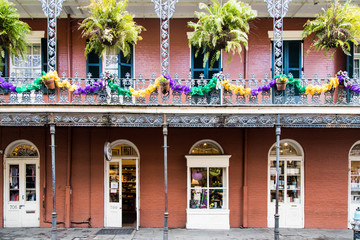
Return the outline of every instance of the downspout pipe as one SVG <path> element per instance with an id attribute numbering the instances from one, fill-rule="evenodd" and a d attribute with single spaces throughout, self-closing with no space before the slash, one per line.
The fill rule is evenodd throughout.
<path id="1" fill-rule="evenodd" d="M 278 115 L 277 118 L 276 127 L 275 125 L 276 131 L 276 193 L 275 212 L 275 216 L 274 214 L 275 221 L 274 234 L 274 238 L 275 240 L 279 240 L 279 215 L 278 211 L 279 205 L 279 163 L 280 143 L 280 138 L 281 130 L 280 119 L 280 115 Z"/>
<path id="2" fill-rule="evenodd" d="M 165 194 L 165 202 L 164 221 L 164 226 L 163 239 L 166 240 L 168 239 L 168 214 L 169 216 L 168 209 L 168 200 L 167 181 L 167 140 L 168 130 L 167 125 L 166 114 L 164 114 L 163 130 L 164 142 L 164 147 L 163 145 L 164 151 L 164 176 Z"/>

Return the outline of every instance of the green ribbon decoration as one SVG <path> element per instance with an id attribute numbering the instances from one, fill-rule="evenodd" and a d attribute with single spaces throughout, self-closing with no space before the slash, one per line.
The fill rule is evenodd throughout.
<path id="1" fill-rule="evenodd" d="M 20 87 L 19 86 L 15 89 L 17 93 L 22 93 L 34 90 L 40 90 L 42 82 L 41 77 L 38 78 L 34 80 L 34 84 L 26 84 Z"/>
<path id="2" fill-rule="evenodd" d="M 194 87 L 191 88 L 190 93 L 192 95 L 199 95 L 201 96 L 210 92 L 215 88 L 216 88 L 217 78 L 218 77 L 213 76 L 213 77 L 209 82 L 209 83 L 204 86 Z"/>
<path id="3" fill-rule="evenodd" d="M 301 80 L 299 79 L 294 79 L 292 75 L 289 79 L 288 77 L 288 84 L 293 85 L 298 89 L 300 93 L 301 93 L 305 92 L 306 88 L 306 87 L 301 84 Z"/>
<path id="4" fill-rule="evenodd" d="M 131 90 L 126 90 L 122 88 L 117 84 L 112 82 L 113 81 L 108 81 L 108 85 L 109 87 L 112 91 L 116 91 L 118 95 L 122 95 L 123 96 L 127 95 L 127 96 L 131 97 L 132 95 L 130 91 Z"/>

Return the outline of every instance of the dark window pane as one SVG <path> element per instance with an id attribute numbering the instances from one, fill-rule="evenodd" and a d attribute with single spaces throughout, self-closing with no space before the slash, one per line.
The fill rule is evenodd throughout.
<path id="1" fill-rule="evenodd" d="M 196 50 L 194 49 L 193 53 L 194 55 L 194 68 L 200 68 L 200 69 L 204 68 L 203 65 L 203 60 L 204 54 L 200 51 L 197 56 L 196 58 L 195 55 Z"/>
<path id="2" fill-rule="evenodd" d="M 289 68 L 299 68 L 300 66 L 300 42 L 289 42 Z"/>
<path id="3" fill-rule="evenodd" d="M 300 72 L 297 70 L 291 70 L 288 72 L 292 74 L 294 78 L 300 78 Z"/>
<path id="4" fill-rule="evenodd" d="M 88 66 L 88 73 L 89 71 L 92 75 L 90 76 L 93 78 L 99 78 L 100 76 L 100 71 L 99 66 Z"/>
<path id="5" fill-rule="evenodd" d="M 208 62 L 209 68 L 210 70 L 214 70 L 220 67 L 220 57 L 218 61 L 217 59 L 212 66 L 210 65 L 213 57 L 214 56 L 214 52 L 210 52 L 210 54 Z M 210 78 L 210 73 L 209 76 Z"/>
<path id="6" fill-rule="evenodd" d="M 196 79 L 200 79 L 200 75 L 205 73 L 203 72 L 205 71 L 194 71 L 193 74 L 193 78 Z"/>
<path id="7" fill-rule="evenodd" d="M 87 57 L 87 62 L 90 64 L 99 64 L 99 57 L 96 53 L 92 52 L 88 54 Z"/>
<path id="8" fill-rule="evenodd" d="M 213 69 L 213 71 L 209 71 L 208 74 L 207 78 L 211 79 L 212 78 L 214 74 L 221 72 L 218 70 Z"/>
<path id="9" fill-rule="evenodd" d="M 131 78 L 132 74 L 131 67 L 129 66 L 121 66 L 121 70 L 120 75 L 121 78 L 126 78 L 126 74 L 129 73 Z"/>

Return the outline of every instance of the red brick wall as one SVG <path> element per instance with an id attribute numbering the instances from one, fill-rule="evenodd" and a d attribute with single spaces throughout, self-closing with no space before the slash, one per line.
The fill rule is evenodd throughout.
<path id="1" fill-rule="evenodd" d="M 305 201 L 305 228 L 347 228 L 348 184 L 348 153 L 351 147 L 358 139 L 359 130 L 341 129 L 289 129 L 283 128 L 281 136 L 282 139 L 288 138 L 296 141 L 302 146 L 304 151 Z M 249 147 L 248 160 L 248 190 L 249 194 L 248 203 L 248 211 L 249 227 L 267 227 L 267 177 L 267 158 L 269 149 L 276 141 L 274 129 L 249 129 L 248 142 Z"/>
<path id="2" fill-rule="evenodd" d="M 71 227 L 88 227 L 86 221 L 91 218 L 91 227 L 102 227 L 104 219 L 104 171 L 103 142 L 124 139 L 131 141 L 138 147 L 140 155 L 140 205 L 141 227 L 163 227 L 164 204 L 163 141 L 162 129 L 158 128 L 141 129 L 137 128 L 72 128 L 70 133 L 67 128 L 56 127 L 56 189 L 58 222 L 64 223 L 65 218 L 65 190 L 67 175 L 68 134 L 72 134 L 71 141 L 72 156 L 70 182 L 72 187 L 71 206 Z M 202 139 L 211 139 L 218 142 L 227 154 L 231 155 L 229 171 L 229 191 L 230 223 L 231 227 L 241 227 L 244 223 L 242 218 L 247 218 L 247 227 L 267 227 L 267 175 L 268 151 L 275 142 L 275 129 L 247 129 L 247 167 L 246 178 L 248 190 L 246 210 L 243 210 L 243 146 L 243 129 L 206 128 L 202 129 L 169 128 L 168 143 L 168 173 L 169 227 L 185 227 L 186 221 L 186 155 L 193 144 Z M 347 228 L 348 178 L 348 153 L 351 147 L 358 139 L 360 129 L 292 129 L 282 128 L 281 139 L 288 138 L 297 141 L 303 148 L 305 156 L 304 164 L 305 190 L 305 228 Z M 12 142 L 19 139 L 25 139 L 32 142 L 38 147 L 40 154 L 40 171 L 41 201 L 44 200 L 45 208 L 40 207 L 40 216 L 41 227 L 51 227 L 52 195 L 50 136 L 48 127 L 33 127 L 25 128 L 4 127 L 0 129 L 0 147 L 4 150 Z M 3 208 L 0 208 L 0 220 L 4 217 Z M 0 192 L 3 197 L 3 184 L 0 185 Z M 1 163 L 0 175 L 3 180 L 3 171 Z M 0 205 L 4 204 L 1 196 Z M 242 212 L 248 212 L 245 217 Z M 44 188 L 46 193 L 43 199 Z"/>
<path id="3" fill-rule="evenodd" d="M 241 54 L 241 58 L 237 53 L 233 58 L 230 64 L 227 67 L 228 54 L 224 53 L 222 59 L 222 64 L 225 74 L 229 74 L 231 78 L 237 78 L 240 73 L 246 78 L 250 78 L 253 72 L 257 78 L 262 78 L 266 72 L 270 76 L 271 62 L 271 41 L 268 36 L 268 31 L 273 31 L 273 21 L 269 18 L 259 18 L 250 22 L 249 46 L 248 52 L 245 57 L 245 48 Z M 60 19 L 57 26 L 58 30 L 58 54 L 57 58 L 58 64 L 58 71 L 61 75 L 62 72 L 69 74 L 68 63 L 68 41 L 67 43 L 68 34 L 71 34 L 70 51 L 72 54 L 71 72 L 73 76 L 77 72 L 81 78 L 86 76 L 86 58 L 84 55 L 85 39 L 81 37 L 81 31 L 78 30 L 78 22 L 81 20 L 71 19 Z M 161 73 L 160 64 L 160 23 L 158 19 L 135 19 L 138 24 L 144 26 L 147 30 L 141 33 L 143 40 L 139 41 L 135 48 L 135 76 L 137 77 L 141 72 L 145 78 L 149 78 L 154 72 L 157 76 Z M 192 19 L 172 19 L 170 25 L 170 64 L 169 71 L 172 76 L 177 72 L 180 78 L 187 78 L 190 68 L 190 50 L 186 33 L 192 31 L 187 26 L 187 21 L 195 21 Z M 316 72 L 320 77 L 326 77 L 329 73 L 333 75 L 340 70 L 345 70 L 346 66 L 346 57 L 339 48 L 335 54 L 334 59 L 330 58 L 330 53 L 326 58 L 321 50 L 319 53 L 312 49 L 307 55 L 307 51 L 311 45 L 312 37 L 308 37 L 304 42 L 303 48 L 304 60 L 303 66 L 306 77 L 312 78 Z M 307 19 L 295 18 L 286 18 L 284 21 L 284 30 L 302 30 L 303 26 Z M 39 19 L 31 20 L 25 19 L 34 30 L 46 30 L 46 19 Z"/>

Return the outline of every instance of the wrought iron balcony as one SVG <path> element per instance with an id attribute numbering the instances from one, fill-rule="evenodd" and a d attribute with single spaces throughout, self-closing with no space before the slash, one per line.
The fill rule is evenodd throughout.
<path id="1" fill-rule="evenodd" d="M 76 76 L 73 78 L 68 78 L 63 74 L 59 81 L 67 81 L 71 84 L 84 90 L 72 92 L 66 87 L 61 88 L 57 87 L 53 90 L 49 90 L 43 85 L 35 89 L 28 87 L 34 84 L 35 78 L 2 78 L 2 84 L 0 81 L 0 105 L 26 105 L 35 104 L 54 105 L 58 104 L 77 105 L 129 105 L 136 106 L 155 105 L 159 106 L 170 105 L 175 105 L 179 106 L 186 105 L 209 106 L 230 105 L 234 106 L 255 105 L 314 105 L 318 106 L 327 105 L 360 105 L 359 91 L 354 88 L 337 88 L 321 92 L 314 91 L 310 93 L 302 92 L 295 85 L 287 84 L 285 91 L 278 91 L 274 85 L 271 85 L 270 89 L 262 88 L 273 80 L 266 76 L 263 78 L 257 78 L 253 75 L 252 79 L 243 79 L 241 75 L 236 79 L 225 78 L 234 86 L 242 86 L 246 89 L 253 89 L 245 94 L 228 89 L 219 84 L 217 87 L 208 92 L 202 92 L 202 94 L 194 94 L 194 92 L 182 92 L 172 89 L 166 94 L 162 93 L 159 87 L 145 95 L 141 96 L 136 96 L 124 93 L 125 92 L 129 93 L 130 87 L 135 91 L 140 91 L 148 88 L 150 85 L 155 83 L 156 79 L 154 75 L 150 78 L 143 78 L 141 73 L 138 78 L 134 79 L 128 77 L 123 79 L 114 79 L 113 82 L 123 93 L 118 90 L 111 90 L 108 83 L 100 78 L 80 78 Z M 175 75 L 173 78 L 177 86 L 188 86 L 189 88 L 205 86 L 212 80 L 208 79 L 195 79 L 189 78 L 183 79 Z M 329 83 L 331 77 L 325 78 L 319 78 L 316 76 L 313 78 L 303 78 L 298 80 L 302 86 L 310 86 L 317 87 Z M 349 79 L 351 86 L 359 87 L 360 81 L 358 78 Z M 99 82 L 104 82 L 104 86 L 98 86 Z"/>

